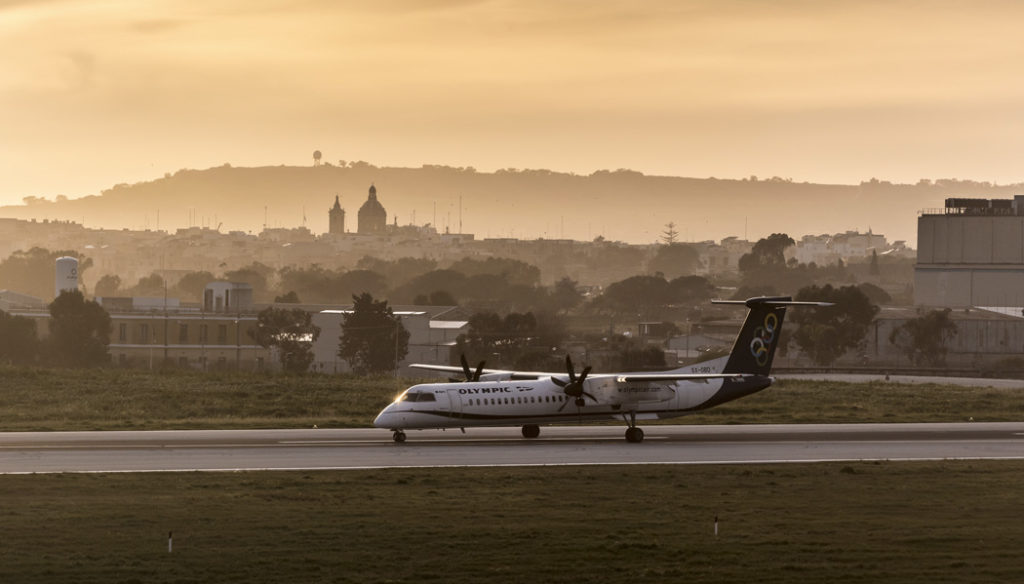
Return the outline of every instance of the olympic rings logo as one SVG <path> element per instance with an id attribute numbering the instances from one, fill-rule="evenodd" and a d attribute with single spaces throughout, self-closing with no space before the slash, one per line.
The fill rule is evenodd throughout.
<path id="1" fill-rule="evenodd" d="M 775 338 L 775 332 L 778 327 L 779 317 L 774 313 L 768 313 L 765 318 L 763 326 L 758 326 L 754 332 L 754 337 L 750 344 L 751 353 L 759 366 L 763 366 L 767 364 L 770 353 L 769 349 Z"/>

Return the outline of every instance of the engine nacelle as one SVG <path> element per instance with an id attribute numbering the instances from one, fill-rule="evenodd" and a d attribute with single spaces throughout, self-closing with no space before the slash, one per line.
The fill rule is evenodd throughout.
<path id="1" fill-rule="evenodd" d="M 588 380 L 585 382 L 586 390 L 597 399 L 598 403 L 617 405 L 658 402 L 666 401 L 672 399 L 676 394 L 671 382 L 619 382 L 613 378 Z"/>

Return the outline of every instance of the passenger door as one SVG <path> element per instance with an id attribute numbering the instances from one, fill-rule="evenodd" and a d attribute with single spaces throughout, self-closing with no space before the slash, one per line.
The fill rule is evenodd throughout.
<path id="1" fill-rule="evenodd" d="M 451 389 L 446 392 L 448 397 L 447 401 L 448 401 L 447 407 L 452 413 L 454 418 L 461 418 L 462 412 L 462 402 L 463 396 L 459 394 L 458 389 Z M 444 400 L 441 400 L 442 404 L 438 404 L 443 408 L 445 407 Z"/>

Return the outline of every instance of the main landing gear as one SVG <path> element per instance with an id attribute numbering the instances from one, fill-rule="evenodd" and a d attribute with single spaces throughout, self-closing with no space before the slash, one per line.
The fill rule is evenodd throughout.
<path id="1" fill-rule="evenodd" d="M 406 440 L 406 434 L 401 430 L 393 430 L 393 441 L 396 443 L 404 443 Z"/>
<path id="2" fill-rule="evenodd" d="M 636 426 L 636 412 L 629 412 L 629 417 L 627 421 L 628 427 L 625 432 L 625 439 L 631 443 L 639 443 L 643 441 L 644 437 L 644 433 L 642 429 Z M 623 414 L 623 418 L 626 419 L 626 414 Z"/>
<path id="3" fill-rule="evenodd" d="M 538 437 L 540 432 L 539 426 L 534 424 L 527 424 L 522 426 L 522 434 L 524 438 L 532 439 Z"/>
<path id="4" fill-rule="evenodd" d="M 642 429 L 634 426 L 626 429 L 625 436 L 627 442 L 636 443 L 642 442 L 644 437 L 644 433 Z"/>

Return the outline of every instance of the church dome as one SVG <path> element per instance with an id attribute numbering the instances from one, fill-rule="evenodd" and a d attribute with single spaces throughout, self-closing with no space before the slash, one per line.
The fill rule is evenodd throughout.
<path id="1" fill-rule="evenodd" d="M 371 185 L 368 198 L 360 208 L 358 212 L 358 233 L 362 234 L 377 233 L 383 233 L 385 230 L 387 215 L 386 211 L 382 205 L 377 199 L 377 192 L 375 186 Z"/>

